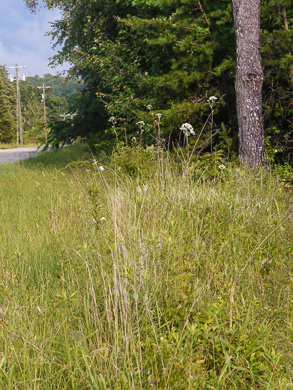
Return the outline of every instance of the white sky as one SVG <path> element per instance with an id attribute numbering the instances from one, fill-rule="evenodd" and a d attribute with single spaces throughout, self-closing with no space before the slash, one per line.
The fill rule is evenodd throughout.
<path id="1" fill-rule="evenodd" d="M 68 64 L 63 67 L 54 68 L 48 67 L 49 58 L 57 53 L 52 50 L 52 45 L 51 38 L 44 35 L 51 29 L 50 22 L 53 22 L 59 18 L 59 10 L 49 11 L 43 8 L 35 14 L 31 14 L 25 6 L 24 0 L 0 0 L 0 65 L 13 66 L 17 63 L 19 65 L 26 65 L 27 69 L 25 72 L 26 76 L 34 76 L 37 74 L 41 77 L 44 73 L 58 74 L 56 73 L 69 68 Z"/>

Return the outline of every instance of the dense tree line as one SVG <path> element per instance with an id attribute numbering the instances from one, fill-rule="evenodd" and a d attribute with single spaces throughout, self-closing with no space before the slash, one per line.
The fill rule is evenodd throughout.
<path id="1" fill-rule="evenodd" d="M 75 95 L 78 90 L 82 88 L 82 83 L 76 79 L 69 80 L 63 77 L 47 74 L 42 77 L 36 76 L 27 78 L 26 81 L 19 82 L 21 105 L 21 112 L 24 141 L 34 140 L 40 143 L 44 142 L 44 119 L 43 112 L 42 91 L 38 88 L 44 83 L 51 86 L 47 91 L 46 102 L 46 108 L 49 127 L 70 117 L 69 111 L 69 107 L 75 99 Z M 8 74 L 4 66 L 0 66 L 0 142 L 5 143 L 16 142 L 16 93 L 15 82 L 12 84 L 8 78 Z"/>
<path id="2" fill-rule="evenodd" d="M 82 87 L 80 82 L 75 79 L 67 80 L 66 78 L 59 76 L 54 76 L 50 74 L 45 74 L 42 78 L 37 75 L 32 77 L 27 77 L 26 81 L 20 83 L 21 104 L 23 113 L 23 123 L 25 139 L 28 140 L 35 140 L 39 142 L 44 142 L 44 124 L 43 113 L 42 90 L 38 88 L 42 86 L 43 83 L 51 88 L 46 90 L 46 110 L 49 127 L 56 123 L 64 121 L 67 117 L 69 109 L 69 106 L 74 99 L 75 92 Z"/>
<path id="3" fill-rule="evenodd" d="M 27 77 L 23 85 L 29 85 L 27 86 L 37 87 L 42 85 L 43 82 L 45 85 L 50 86 L 55 96 L 60 97 L 65 97 L 66 99 L 73 94 L 78 90 L 82 88 L 82 81 L 75 78 L 69 79 L 60 75 L 52 75 L 48 73 L 41 77 L 37 75 L 35 76 Z"/>
<path id="4" fill-rule="evenodd" d="M 14 137 L 15 108 L 16 101 L 15 92 L 12 87 L 10 82 L 8 79 L 8 74 L 4 66 L 0 66 L 0 143 L 6 143 L 11 142 Z"/>
<path id="5" fill-rule="evenodd" d="M 61 137 L 93 136 L 105 147 L 118 139 L 125 142 L 137 134 L 139 120 L 149 124 L 152 120 L 147 106 L 152 106 L 152 114 L 162 113 L 161 123 L 163 136 L 171 143 L 180 140 L 180 125 L 186 121 L 193 126 L 197 135 L 201 134 L 200 150 L 210 150 L 237 151 L 238 145 L 235 88 L 236 54 L 231 0 L 177 0 L 106 0 L 102 2 L 94 0 L 75 1 L 71 0 L 56 0 L 47 2 L 48 7 L 59 6 L 62 18 L 54 23 L 52 35 L 56 43 L 62 45 L 62 49 L 54 58 L 54 63 L 61 63 L 66 60 L 72 64 L 71 75 L 84 80 L 84 87 L 73 108 L 78 112 L 74 119 L 74 124 L 57 131 Z M 261 49 L 264 76 L 263 101 L 265 136 L 270 158 L 292 162 L 292 139 L 293 121 L 292 86 L 293 80 L 292 31 L 293 13 L 292 0 L 261 0 Z M 143 135 L 145 142 L 151 142 L 153 138 L 152 126 L 146 126 Z M 109 121 L 110 117 L 116 117 L 115 133 Z M 218 100 L 211 106 L 209 99 L 213 95 Z M 34 1 L 27 0 L 28 5 L 32 7 L 36 5 Z"/>

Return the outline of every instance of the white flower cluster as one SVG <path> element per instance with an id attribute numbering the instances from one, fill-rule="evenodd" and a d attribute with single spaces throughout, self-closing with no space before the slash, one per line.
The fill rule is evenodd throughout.
<path id="1" fill-rule="evenodd" d="M 217 167 L 221 170 L 227 169 L 225 168 L 227 167 L 223 164 L 222 164 Z"/>
<path id="2" fill-rule="evenodd" d="M 116 119 L 113 115 L 111 118 L 110 116 L 109 123 L 110 121 L 113 125 L 114 124 L 116 123 Z"/>
<path id="3" fill-rule="evenodd" d="M 97 166 L 98 164 L 98 160 L 94 159 L 93 161 L 93 165 Z M 103 166 L 99 166 L 99 170 L 102 171 L 104 171 L 104 167 Z"/>
<path id="4" fill-rule="evenodd" d="M 208 100 L 209 102 L 213 102 L 217 100 L 217 97 L 213 96 L 211 96 Z"/>
<path id="5" fill-rule="evenodd" d="M 152 104 L 151 106 L 150 104 L 146 106 L 148 108 L 146 109 L 152 110 Z"/>
<path id="6" fill-rule="evenodd" d="M 139 127 L 143 127 L 145 124 L 145 122 L 144 121 L 140 121 L 135 124 L 139 126 Z"/>
<path id="7" fill-rule="evenodd" d="M 188 137 L 191 135 L 195 135 L 195 133 L 193 129 L 192 125 L 191 125 L 188 123 L 184 123 L 180 128 L 180 129 L 184 134 L 187 138 Z"/>

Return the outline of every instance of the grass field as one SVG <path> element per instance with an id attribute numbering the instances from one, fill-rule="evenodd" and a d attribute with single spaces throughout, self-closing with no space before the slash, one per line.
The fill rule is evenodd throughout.
<path id="1" fill-rule="evenodd" d="M 14 143 L 9 144 L 5 143 L 0 143 L 0 150 L 2 149 L 6 149 L 21 148 L 34 147 L 38 145 L 35 144 L 26 144 L 22 145 Z"/>
<path id="2" fill-rule="evenodd" d="M 86 150 L 77 145 L 58 152 L 47 152 L 30 161 L 0 166 L 0 389 L 100 389 L 244 389 L 293 389 L 293 268 L 292 189 L 286 187 L 268 172 L 228 168 L 212 180 L 192 180 L 166 158 L 161 160 L 159 170 L 155 168 L 151 175 L 129 176 L 111 160 L 94 162 Z"/>

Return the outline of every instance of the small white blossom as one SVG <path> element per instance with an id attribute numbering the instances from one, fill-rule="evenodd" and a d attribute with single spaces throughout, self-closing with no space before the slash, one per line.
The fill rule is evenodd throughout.
<path id="1" fill-rule="evenodd" d="M 101 221 L 105 221 L 106 219 L 107 218 L 103 217 L 99 220 Z"/>
<path id="2" fill-rule="evenodd" d="M 188 123 L 184 123 L 180 128 L 180 129 L 184 134 L 187 138 L 188 137 L 191 135 L 195 135 L 195 133 L 193 129 L 192 125 L 191 125 Z"/>
<path id="3" fill-rule="evenodd" d="M 110 116 L 109 123 L 110 121 L 113 125 L 114 124 L 116 123 L 116 119 L 113 115 L 111 118 Z"/>
<path id="4" fill-rule="evenodd" d="M 217 100 L 217 97 L 213 96 L 212 96 L 207 100 L 211 102 L 212 102 Z"/>
<path id="5" fill-rule="evenodd" d="M 278 151 L 279 150 L 275 149 L 275 153 L 278 153 Z"/>
<path id="6" fill-rule="evenodd" d="M 93 161 L 93 165 L 97 165 L 98 164 L 98 160 L 94 159 Z"/>
<path id="7" fill-rule="evenodd" d="M 161 113 L 156 113 L 158 114 L 154 114 L 158 117 L 158 122 L 160 122 L 162 115 Z"/>
<path id="8" fill-rule="evenodd" d="M 226 168 L 227 167 L 223 164 L 222 164 L 217 167 L 221 170 L 225 170 Z"/>
<path id="9" fill-rule="evenodd" d="M 104 167 L 102 166 L 99 167 L 100 171 L 104 171 Z"/>
<path id="10" fill-rule="evenodd" d="M 152 105 L 147 105 L 147 107 L 146 105 L 147 109 L 151 110 L 152 109 Z"/>
<path id="11" fill-rule="evenodd" d="M 164 338 L 162 337 L 160 339 L 162 342 Z"/>
<path id="12" fill-rule="evenodd" d="M 135 124 L 141 127 L 145 125 L 145 122 L 144 121 L 140 121 Z"/>

